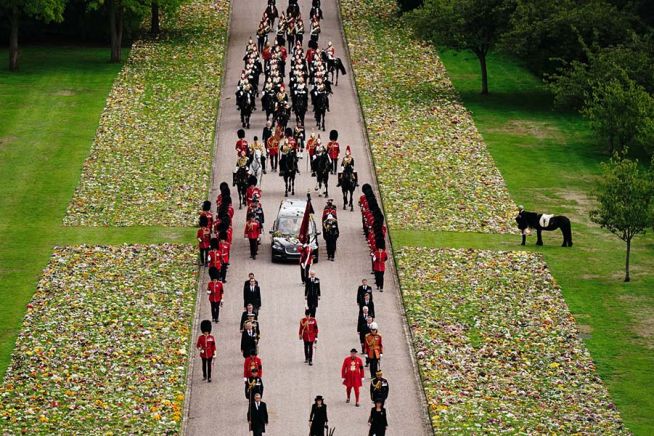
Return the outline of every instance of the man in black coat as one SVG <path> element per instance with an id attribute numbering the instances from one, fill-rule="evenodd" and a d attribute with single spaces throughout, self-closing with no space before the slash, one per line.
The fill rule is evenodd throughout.
<path id="1" fill-rule="evenodd" d="M 375 312 L 375 308 L 374 303 L 372 300 L 372 294 L 368 293 L 365 293 L 363 299 L 359 304 L 359 314 L 361 315 L 363 311 L 363 307 L 368 307 L 369 311 L 369 315 L 373 317 L 376 317 Z"/>
<path id="2" fill-rule="evenodd" d="M 261 400 L 261 395 L 257 393 L 254 398 L 254 402 L 249 405 L 247 415 L 250 431 L 252 431 L 254 436 L 260 436 L 264 434 L 266 430 L 266 426 L 268 423 L 268 416 L 266 403 Z"/>
<path id="3" fill-rule="evenodd" d="M 242 333 L 241 342 L 241 351 L 244 358 L 245 358 L 251 355 L 252 351 L 256 351 L 257 348 L 258 338 L 252 324 L 246 321 L 245 325 L 245 329 Z"/>
<path id="4" fill-rule="evenodd" d="M 375 378 L 371 380 L 370 387 L 370 395 L 372 403 L 379 401 L 381 401 L 383 405 L 388 397 L 389 391 L 389 385 L 387 379 L 383 378 L 383 374 L 381 370 L 377 370 Z"/>
<path id="5" fill-rule="evenodd" d="M 240 324 L 240 332 L 243 332 L 245 323 L 252 316 L 254 320 L 258 320 L 258 317 L 256 313 L 252 304 L 248 304 L 246 307 L 246 310 L 242 312 Z"/>
<path id="6" fill-rule="evenodd" d="M 256 367 L 252 369 L 252 377 L 248 377 L 247 381 L 245 383 L 245 396 L 249 401 L 253 402 L 257 394 L 262 397 L 264 389 L 263 383 L 261 378 L 258 374 L 258 370 Z"/>
<path id="7" fill-rule="evenodd" d="M 310 271 L 310 275 L 309 279 L 305 282 L 305 298 L 308 309 L 312 317 L 315 317 L 317 308 L 320 298 L 321 294 L 320 287 L 320 280 L 315 275 L 315 271 Z"/>
<path id="8" fill-rule="evenodd" d="M 368 285 L 367 279 L 363 279 L 362 281 L 362 285 L 359 286 L 357 292 L 357 300 L 356 300 L 358 305 L 361 306 L 364 299 L 365 294 L 368 293 L 370 294 L 370 299 L 372 302 L 372 287 Z"/>
<path id="9" fill-rule="evenodd" d="M 257 314 L 261 306 L 261 295 L 260 288 L 256 280 L 252 277 L 244 286 L 243 293 L 243 301 L 244 299 L 243 307 L 246 308 L 248 304 L 252 304 L 252 305 Z"/>

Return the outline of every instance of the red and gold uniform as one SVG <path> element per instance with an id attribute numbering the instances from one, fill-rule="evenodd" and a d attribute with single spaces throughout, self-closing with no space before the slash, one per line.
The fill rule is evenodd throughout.
<path id="1" fill-rule="evenodd" d="M 341 372 L 341 376 L 343 379 L 343 383 L 346 387 L 347 399 L 348 403 L 350 400 L 351 390 L 354 389 L 356 401 L 357 405 L 359 402 L 359 396 L 360 388 L 362 385 L 362 381 L 365 375 L 362 361 L 357 355 L 346 357 L 343 362 Z"/>
<path id="2" fill-rule="evenodd" d="M 258 248 L 258 239 L 261 233 L 261 225 L 256 219 L 252 218 L 245 225 L 244 237 L 249 240 L 250 248 L 251 258 L 255 259 L 257 254 Z"/>
<path id="3" fill-rule="evenodd" d="M 254 185 L 250 185 L 246 190 L 246 199 L 248 207 L 250 206 L 252 202 L 255 195 L 256 195 L 259 200 L 261 199 L 262 193 L 261 189 Z"/>
<path id="4" fill-rule="evenodd" d="M 246 156 L 249 151 L 249 147 L 248 143 L 246 139 L 239 139 L 236 143 L 235 148 L 239 157 L 243 155 L 242 153 L 246 153 Z"/>
<path id="5" fill-rule="evenodd" d="M 247 356 L 244 361 L 244 373 L 243 378 L 253 377 L 252 369 L 257 368 L 258 372 L 258 377 L 263 377 L 262 363 L 261 359 L 257 356 Z"/>
<path id="6" fill-rule="evenodd" d="M 365 349 L 370 367 L 371 374 L 371 378 L 375 377 L 378 367 L 379 361 L 383 353 L 382 337 L 374 330 L 365 336 L 364 343 Z"/>
<path id="7" fill-rule="evenodd" d="M 209 301 L 211 306 L 212 319 L 215 323 L 219 321 L 219 313 L 222 300 L 224 292 L 223 284 L 219 280 L 215 279 L 209 282 L 207 292 L 209 297 Z"/>
<path id="8" fill-rule="evenodd" d="M 314 344 L 317 339 L 318 333 L 318 325 L 316 319 L 310 316 L 306 316 L 300 320 L 298 335 L 301 340 L 303 341 L 304 345 L 305 363 L 312 365 Z"/>

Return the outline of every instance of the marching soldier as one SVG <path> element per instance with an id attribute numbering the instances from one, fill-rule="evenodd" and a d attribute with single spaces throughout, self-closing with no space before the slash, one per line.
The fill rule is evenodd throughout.
<path id="1" fill-rule="evenodd" d="M 305 312 L 305 317 L 300 320 L 300 323 L 298 335 L 300 340 L 303 340 L 304 344 L 304 348 L 305 362 L 312 366 L 314 342 L 317 342 L 318 331 L 318 325 L 316 319 L 311 315 L 311 311 L 307 309 Z"/>
<path id="2" fill-rule="evenodd" d="M 315 317 L 317 308 L 321 295 L 320 284 L 320 280 L 315 275 L 315 271 L 311 271 L 310 275 L 305 284 L 305 298 L 308 310 L 313 318 Z"/>
<path id="3" fill-rule="evenodd" d="M 328 199 L 326 204 L 323 210 L 322 216 L 322 220 L 324 221 L 326 220 L 328 215 L 333 215 L 335 219 L 337 216 L 337 209 L 333 202 L 335 200 L 331 199 Z M 323 230 L 324 232 L 324 227 Z"/>
<path id="4" fill-rule="evenodd" d="M 210 247 L 211 234 L 211 230 L 209 226 L 209 222 L 207 216 L 203 214 L 199 220 L 200 229 L 197 230 L 196 236 L 198 243 L 200 259 L 200 263 L 203 267 L 208 265 L 208 255 Z"/>
<path id="5" fill-rule="evenodd" d="M 210 274 L 211 280 L 208 285 L 207 292 L 209 299 L 211 307 L 212 318 L 213 322 L 218 323 L 219 321 L 219 316 L 220 308 L 223 304 L 223 299 L 224 291 L 222 282 L 219 280 L 220 276 L 220 272 L 215 268 L 210 269 Z"/>
<path id="6" fill-rule="evenodd" d="M 206 216 L 208 221 L 208 227 L 211 228 L 213 227 L 214 217 L 212 212 L 211 211 L 211 205 L 212 207 L 211 201 L 207 201 L 209 200 L 203 202 L 202 207 L 202 211 L 200 212 L 200 216 Z"/>
<path id="7" fill-rule="evenodd" d="M 256 259 L 258 248 L 258 240 L 261 233 L 261 225 L 256 219 L 255 214 L 248 214 L 248 220 L 245 227 L 244 236 L 246 238 L 249 240 L 250 250 L 250 255 L 252 259 Z"/>
<path id="8" fill-rule="evenodd" d="M 300 266 L 301 280 L 303 284 L 305 284 L 309 275 L 310 270 L 313 259 L 313 251 L 310 245 L 305 243 L 306 244 L 302 244 L 298 250 L 300 254 Z"/>
<path id="9" fill-rule="evenodd" d="M 257 350 L 251 350 L 249 354 L 244 361 L 244 381 L 247 381 L 248 378 L 253 377 L 255 368 L 259 377 L 263 377 L 262 361 L 258 356 Z"/>
<path id="10" fill-rule="evenodd" d="M 335 254 L 337 245 L 337 240 L 339 236 L 339 232 L 338 223 L 336 219 L 332 214 L 328 214 L 327 217 L 323 223 L 323 227 L 324 231 L 323 236 L 326 242 L 327 250 L 328 260 L 334 261 Z"/>
<path id="11" fill-rule="evenodd" d="M 261 378 L 258 373 L 258 368 L 254 367 L 251 371 L 251 377 L 248 377 L 245 382 L 245 396 L 250 402 L 254 401 L 255 395 L 259 395 L 262 397 L 264 389 L 264 386 Z"/>
<path id="12" fill-rule="evenodd" d="M 362 385 L 363 378 L 365 377 L 362 360 L 357 355 L 357 350 L 353 348 L 350 352 L 350 356 L 346 357 L 343 362 L 341 370 L 341 378 L 343 378 L 343 383 L 346 387 L 346 393 L 347 397 L 346 402 L 349 403 L 352 389 L 354 389 L 356 403 L 356 407 L 359 407 L 360 388 Z"/>
<path id="13" fill-rule="evenodd" d="M 351 166 L 354 167 L 354 160 L 351 153 L 351 149 L 350 145 L 347 145 L 345 155 L 343 159 L 342 158 L 341 166 L 344 170 L 347 166 Z"/>
<path id="14" fill-rule="evenodd" d="M 330 158 L 332 162 L 332 166 L 331 173 L 335 175 L 337 173 L 337 169 L 338 161 L 340 153 L 340 147 L 337 141 L 338 137 L 338 132 L 335 130 L 331 130 L 329 139 L 331 139 L 327 145 L 327 151 Z"/>
<path id="15" fill-rule="evenodd" d="M 367 334 L 365 338 L 365 346 L 366 352 L 370 366 L 370 370 L 371 378 L 374 377 L 377 371 L 379 362 L 383 355 L 383 349 L 382 338 L 378 331 L 377 323 L 373 323 L 370 327 L 371 332 Z"/>
<path id="16" fill-rule="evenodd" d="M 207 380 L 211 384 L 211 372 L 213 364 L 213 360 L 216 356 L 216 344 L 214 336 L 211 335 L 212 325 L 210 320 L 203 320 L 200 325 L 202 334 L 198 338 L 196 344 L 196 348 L 200 351 L 200 355 L 202 362 L 203 380 Z"/>
<path id="17" fill-rule="evenodd" d="M 389 394 L 389 385 L 387 379 L 383 378 L 383 374 L 381 370 L 377 370 L 375 378 L 371 380 L 370 387 L 370 396 L 373 403 L 380 400 L 383 406 Z"/>
<path id="18" fill-rule="evenodd" d="M 377 248 L 373 253 L 373 269 L 375 276 L 375 280 L 377 288 L 380 292 L 383 292 L 384 282 L 385 264 L 388 258 L 388 256 L 382 244 L 378 244 Z"/>

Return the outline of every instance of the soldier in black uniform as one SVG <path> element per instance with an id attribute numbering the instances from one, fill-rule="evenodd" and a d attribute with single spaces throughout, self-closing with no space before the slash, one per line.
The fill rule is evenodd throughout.
<path id="1" fill-rule="evenodd" d="M 310 271 L 310 277 L 306 280 L 305 287 L 305 296 L 307 307 L 312 317 L 315 317 L 317 308 L 320 298 L 321 293 L 320 288 L 320 280 L 315 275 L 315 271 Z"/>
<path id="2" fill-rule="evenodd" d="M 375 378 L 371 380 L 370 387 L 370 393 L 371 401 L 376 402 L 380 400 L 383 406 L 388 396 L 389 392 L 389 385 L 387 380 L 381 376 L 383 375 L 382 370 L 377 370 Z"/>
<path id="3" fill-rule="evenodd" d="M 264 386 L 262 380 L 258 374 L 258 370 L 256 367 L 252 369 L 252 377 L 248 377 L 247 381 L 245 383 L 245 396 L 250 402 L 254 401 L 255 395 L 260 393 L 260 396 L 263 396 Z"/>

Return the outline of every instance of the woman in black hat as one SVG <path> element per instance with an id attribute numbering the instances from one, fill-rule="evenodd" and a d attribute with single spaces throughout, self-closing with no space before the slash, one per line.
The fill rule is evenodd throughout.
<path id="1" fill-rule="evenodd" d="M 383 406 L 383 401 L 379 399 L 375 401 L 375 406 L 371 410 L 370 416 L 368 421 L 370 428 L 368 436 L 385 436 L 388 425 L 387 419 L 386 410 Z"/>
<path id="2" fill-rule="evenodd" d="M 323 396 L 317 395 L 314 403 L 312 406 L 309 420 L 310 424 L 310 436 L 324 436 L 324 431 L 327 425 L 328 420 L 327 415 L 327 407 L 323 400 Z"/>

